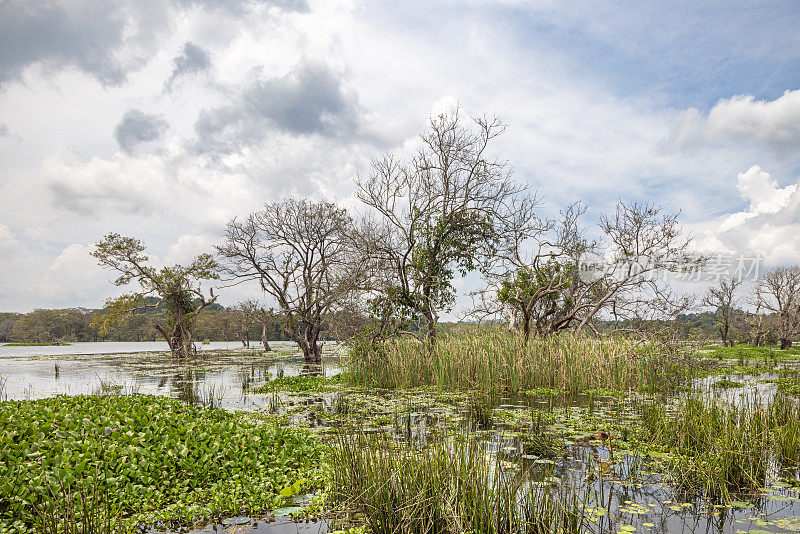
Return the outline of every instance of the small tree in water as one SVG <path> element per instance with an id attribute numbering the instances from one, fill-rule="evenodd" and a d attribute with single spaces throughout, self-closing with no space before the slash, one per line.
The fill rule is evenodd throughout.
<path id="1" fill-rule="evenodd" d="M 252 213 L 242 220 L 233 220 L 228 223 L 223 245 L 217 247 L 226 276 L 239 281 L 257 281 L 263 291 L 277 302 L 280 313 L 284 316 L 286 333 L 302 349 L 306 363 L 317 364 L 321 362 L 322 341 L 321 336 L 324 324 L 361 288 L 368 263 L 353 242 L 354 224 L 347 211 L 329 202 L 287 199 L 265 204 L 264 209 Z"/>
<path id="2" fill-rule="evenodd" d="M 184 358 L 193 352 L 192 329 L 194 319 L 201 310 L 216 300 L 211 289 L 207 297 L 201 288 L 200 281 L 218 279 L 217 264 L 211 254 L 198 255 L 188 266 L 179 265 L 164 267 L 159 270 L 149 265 L 149 258 L 144 252 L 145 248 L 140 240 L 111 233 L 96 245 L 96 250 L 91 254 L 98 259 L 98 264 L 121 273 L 113 283 L 118 286 L 124 286 L 136 281 L 140 287 L 139 291 L 128 293 L 106 302 L 107 311 L 97 321 L 100 331 L 104 332 L 139 310 L 161 307 L 165 313 L 165 324 L 156 321 L 155 326 L 167 342 L 173 356 Z M 147 303 L 147 297 L 157 297 L 157 303 Z"/>

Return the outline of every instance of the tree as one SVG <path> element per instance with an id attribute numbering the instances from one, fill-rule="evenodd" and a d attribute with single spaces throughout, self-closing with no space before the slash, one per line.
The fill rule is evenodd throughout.
<path id="1" fill-rule="evenodd" d="M 148 264 L 149 258 L 144 252 L 145 248 L 140 240 L 111 233 L 96 245 L 96 250 L 92 253 L 100 265 L 118 272 L 120 276 L 113 282 L 117 286 L 124 286 L 136 281 L 140 290 L 109 300 L 106 304 L 107 309 L 98 322 L 102 333 L 138 311 L 148 308 L 162 308 L 165 313 L 165 325 L 155 321 L 154 326 L 167 342 L 173 356 L 184 358 L 194 351 L 192 340 L 192 328 L 194 320 L 201 310 L 213 303 L 216 299 L 211 288 L 207 297 L 201 287 L 201 281 L 218 279 L 217 263 L 210 254 L 199 255 L 187 266 L 176 265 L 164 267 L 158 270 Z M 153 304 L 146 301 L 146 297 L 157 297 L 157 301 Z"/>
<path id="2" fill-rule="evenodd" d="M 249 348 L 249 338 L 250 330 L 253 325 L 258 325 L 261 330 L 260 338 L 265 352 L 273 351 L 269 345 L 268 334 L 271 323 L 275 314 L 273 309 L 267 309 L 255 300 L 250 299 L 238 303 L 234 311 L 236 312 L 235 321 L 239 326 L 239 331 L 243 332 L 240 338 L 245 346 Z"/>
<path id="3" fill-rule="evenodd" d="M 357 195 L 372 211 L 376 218 L 371 224 L 373 259 L 377 268 L 372 287 L 376 294 L 373 300 L 375 314 L 383 327 L 391 322 L 393 330 L 413 333 L 408 326 L 421 323 L 425 339 L 435 342 L 440 311 L 451 309 L 455 298 L 454 278 L 457 272 L 463 275 L 475 269 L 484 258 L 489 257 L 509 215 L 509 201 L 526 189 L 513 181 L 507 164 L 491 157 L 486 153 L 493 140 L 504 132 L 505 126 L 496 118 L 476 117 L 468 127 L 457 110 L 431 119 L 415 154 L 407 161 L 401 161 L 390 155 L 373 162 L 373 172 L 358 181 Z"/>
<path id="4" fill-rule="evenodd" d="M 754 296 L 761 309 L 776 314 L 776 329 L 780 342 L 780 349 L 790 348 L 793 342 L 800 334 L 800 266 L 791 266 L 789 267 L 779 267 L 762 275 L 757 281 Z"/>
<path id="5" fill-rule="evenodd" d="M 244 348 L 249 348 L 250 331 L 255 321 L 255 315 L 259 307 L 254 301 L 247 301 L 241 301 L 234 307 L 228 311 L 233 331 L 238 340 L 242 343 Z"/>
<path id="6" fill-rule="evenodd" d="M 484 271 L 488 285 L 477 293 L 477 311 L 487 316 L 504 312 L 518 324 L 526 338 L 534 331 L 539 335 L 549 335 L 569 329 L 595 328 L 592 321 L 602 312 L 616 320 L 628 317 L 644 319 L 651 315 L 655 318 L 677 314 L 688 306 L 689 300 L 672 294 L 658 278 L 665 272 L 679 271 L 686 266 L 700 263 L 702 258 L 689 254 L 689 239 L 682 237 L 676 215 L 664 215 L 661 208 L 649 205 L 618 203 L 613 216 L 602 215 L 599 224 L 603 239 L 599 242 L 589 241 L 578 221 L 587 209 L 580 204 L 574 204 L 563 211 L 559 220 L 543 220 L 536 217 L 534 202 L 529 200 L 516 208 L 505 239 L 499 242 L 493 260 Z M 603 256 L 598 253 L 600 245 L 606 246 Z"/>
<path id="7" fill-rule="evenodd" d="M 721 338 L 723 346 L 733 346 L 733 341 L 729 339 L 730 331 L 738 312 L 736 308 L 736 304 L 738 300 L 735 294 L 736 290 L 741 284 L 741 280 L 736 278 L 730 278 L 721 280 L 718 286 L 709 288 L 706 293 L 703 299 L 702 304 L 716 309 L 719 316 L 719 323 L 718 328 Z"/>
<path id="8" fill-rule="evenodd" d="M 320 363 L 322 350 L 321 331 L 327 318 L 362 285 L 366 263 L 353 241 L 353 221 L 346 211 L 329 202 L 287 199 L 277 202 L 265 204 L 264 209 L 250 214 L 243 221 L 233 220 L 227 224 L 224 244 L 216 248 L 224 263 L 225 272 L 232 279 L 240 282 L 250 280 L 257 281 L 265 292 L 275 299 L 285 319 L 285 328 L 288 336 L 301 347 L 306 363 Z"/>

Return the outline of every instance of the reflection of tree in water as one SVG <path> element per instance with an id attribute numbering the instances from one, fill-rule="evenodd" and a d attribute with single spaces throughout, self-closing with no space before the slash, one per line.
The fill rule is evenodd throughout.
<path id="1" fill-rule="evenodd" d="M 299 374 L 300 376 L 317 377 L 323 376 L 323 369 L 322 365 L 310 363 L 303 364 L 303 366 Z"/>
<path id="2" fill-rule="evenodd" d="M 213 401 L 213 386 L 211 391 L 210 400 L 208 393 L 201 388 L 201 384 L 205 382 L 206 376 L 205 370 L 196 368 L 191 368 L 187 366 L 177 370 L 170 383 L 170 395 L 175 398 L 191 405 L 206 405 L 208 400 Z"/>

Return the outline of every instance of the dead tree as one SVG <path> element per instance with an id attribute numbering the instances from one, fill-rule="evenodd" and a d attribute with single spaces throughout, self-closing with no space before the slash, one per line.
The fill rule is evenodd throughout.
<path id="1" fill-rule="evenodd" d="M 800 334 L 800 266 L 791 266 L 789 267 L 779 267 L 762 275 L 757 282 L 754 295 L 755 299 L 759 304 L 761 309 L 776 315 L 776 329 L 780 342 L 780 349 L 787 349 L 791 347 L 793 342 Z"/>
<path id="2" fill-rule="evenodd" d="M 251 280 L 259 283 L 263 291 L 275 299 L 284 318 L 287 335 L 301 347 L 307 363 L 320 363 L 322 347 L 321 331 L 328 317 L 360 287 L 365 265 L 359 251 L 352 246 L 352 220 L 346 211 L 329 202 L 287 199 L 266 204 L 263 210 L 252 213 L 241 221 L 234 219 L 228 223 L 225 235 L 225 243 L 217 248 L 226 274 L 230 280 L 238 282 Z"/>
<path id="3" fill-rule="evenodd" d="M 731 328 L 737 315 L 736 303 L 739 301 L 735 294 L 737 289 L 741 284 L 741 280 L 737 278 L 729 278 L 721 280 L 718 286 L 709 288 L 706 293 L 702 301 L 702 305 L 714 308 L 717 312 L 720 319 L 719 330 L 723 346 L 733 346 L 733 341 L 729 339 Z"/>

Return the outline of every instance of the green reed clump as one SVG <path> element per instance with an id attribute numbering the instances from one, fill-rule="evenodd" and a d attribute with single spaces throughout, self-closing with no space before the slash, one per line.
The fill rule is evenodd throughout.
<path id="1" fill-rule="evenodd" d="M 46 490 L 43 502 L 33 505 L 39 520 L 36 530 L 37 534 L 120 534 L 126 531 L 123 527 L 117 511 L 111 506 L 109 499 L 103 494 L 104 481 L 108 474 L 95 467 L 93 476 L 68 483 L 63 479 L 54 477 L 52 473 L 42 472 L 42 476 L 37 482 Z"/>
<path id="2" fill-rule="evenodd" d="M 734 405 L 699 395 L 682 398 L 677 408 L 671 413 L 662 402 L 653 402 L 643 408 L 643 426 L 651 442 L 671 448 L 672 453 L 671 472 L 680 488 L 728 499 L 733 492 L 754 490 L 764 486 L 771 462 L 794 463 L 800 461 L 800 407 L 789 399 L 778 397 L 770 405 L 756 402 Z"/>
<path id="3" fill-rule="evenodd" d="M 403 388 L 430 386 L 445 390 L 477 390 L 490 396 L 542 388 L 557 389 L 573 394 L 597 388 L 611 388 L 619 390 L 660 391 L 669 390 L 687 378 L 691 368 L 682 357 L 660 345 L 638 345 L 633 341 L 617 338 L 586 338 L 569 333 L 527 340 L 522 335 L 499 331 L 481 331 L 455 336 L 442 336 L 433 347 L 408 338 L 389 340 L 380 345 L 356 344 L 350 349 L 348 367 L 350 380 L 357 385 L 388 388 Z"/>
<path id="4" fill-rule="evenodd" d="M 525 482 L 521 464 L 511 468 L 502 465 L 498 456 L 491 456 L 487 445 L 460 435 L 438 440 L 433 445 L 420 450 L 379 437 L 370 437 L 358 433 L 338 435 L 331 454 L 333 498 L 347 511 L 360 514 L 373 534 L 466 533 L 506 534 L 517 533 L 582 532 L 587 523 L 583 510 L 585 505 L 571 489 L 553 491 L 548 485 L 531 485 Z"/>

